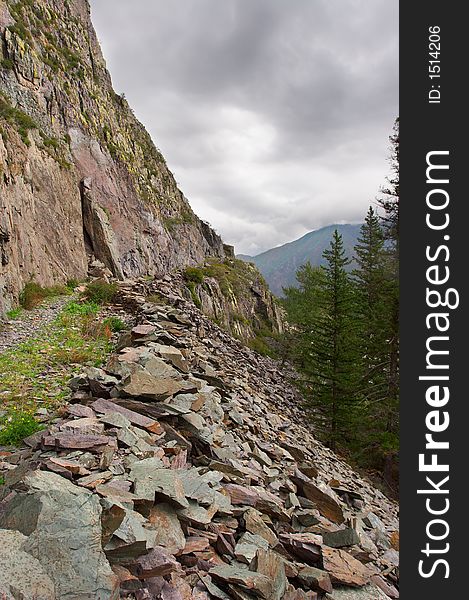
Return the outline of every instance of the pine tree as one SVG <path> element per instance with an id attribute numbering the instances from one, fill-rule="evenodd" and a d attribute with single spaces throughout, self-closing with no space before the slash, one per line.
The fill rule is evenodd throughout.
<path id="1" fill-rule="evenodd" d="M 284 296 L 283 305 L 287 312 L 291 327 L 285 338 L 285 354 L 289 353 L 289 358 L 295 362 L 296 366 L 303 370 L 307 366 L 313 331 L 313 323 L 318 310 L 318 297 L 322 279 L 322 270 L 318 267 L 312 267 L 309 261 L 300 267 L 296 273 L 298 287 L 283 288 Z"/>
<path id="2" fill-rule="evenodd" d="M 382 441 L 388 437 L 388 374 L 391 330 L 390 323 L 392 303 L 392 289 L 389 284 L 388 259 L 384 238 L 384 232 L 377 213 L 370 207 L 360 231 L 360 235 L 354 250 L 357 265 L 352 274 L 356 292 L 357 348 L 359 357 L 357 361 L 357 369 L 360 373 L 357 393 L 360 400 L 359 404 L 361 417 L 357 431 L 358 445 L 356 451 L 364 456 L 367 451 L 367 461 L 379 457 L 370 452 L 370 446 L 376 447 L 379 455 Z"/>
<path id="3" fill-rule="evenodd" d="M 384 237 L 379 218 L 371 206 L 360 231 L 360 235 L 354 248 L 357 267 L 353 271 L 353 278 L 356 290 L 356 305 L 358 333 L 358 347 L 361 360 L 361 391 L 363 396 L 368 399 L 382 398 L 384 392 L 383 385 L 384 356 L 386 352 L 387 329 L 386 325 L 388 300 L 387 295 L 388 280 L 386 270 L 386 257 L 384 245 Z"/>
<path id="4" fill-rule="evenodd" d="M 388 179 L 387 185 L 381 190 L 382 196 L 377 200 L 384 212 L 382 219 L 387 243 L 387 258 L 388 280 L 387 290 L 389 307 L 388 328 L 389 326 L 388 339 L 389 347 L 387 369 L 387 385 L 386 404 L 387 410 L 386 431 L 396 436 L 398 432 L 399 394 L 399 118 L 395 122 L 393 132 L 390 137 L 391 149 L 390 157 L 391 169 L 391 175 Z"/>
<path id="5" fill-rule="evenodd" d="M 346 268 L 351 262 L 345 255 L 342 238 L 336 229 L 328 249 L 323 252 L 326 263 L 321 269 L 314 292 L 317 303 L 317 309 L 311 319 L 311 329 L 309 333 L 309 346 L 304 368 L 307 379 L 305 388 L 310 416 L 326 442 L 333 449 L 340 443 L 344 444 L 350 437 L 354 428 L 353 424 L 356 378 L 356 346 L 354 336 L 354 322 L 353 287 Z"/>

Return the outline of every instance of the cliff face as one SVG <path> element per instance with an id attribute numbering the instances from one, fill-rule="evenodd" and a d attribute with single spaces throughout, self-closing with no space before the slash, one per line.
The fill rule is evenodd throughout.
<path id="1" fill-rule="evenodd" d="M 208 257 L 223 261 L 225 251 L 220 237 L 194 214 L 161 155 L 142 126 L 134 116 L 125 99 L 115 94 L 92 24 L 87 0 L 0 0 L 0 313 L 12 307 L 25 283 L 32 278 L 44 286 L 86 277 L 88 256 L 94 255 L 108 266 L 117 278 L 164 273 L 175 268 L 201 263 Z"/>
<path id="2" fill-rule="evenodd" d="M 233 257 L 228 257 L 222 262 L 218 262 L 208 259 L 203 267 L 186 269 L 183 281 L 186 288 L 186 296 L 192 299 L 197 306 L 216 323 L 232 333 L 235 337 L 245 340 L 253 340 L 257 345 L 256 349 L 260 350 L 264 345 L 263 338 L 283 331 L 284 318 L 281 310 L 269 290 L 265 281 L 255 266 L 244 262 Z"/>

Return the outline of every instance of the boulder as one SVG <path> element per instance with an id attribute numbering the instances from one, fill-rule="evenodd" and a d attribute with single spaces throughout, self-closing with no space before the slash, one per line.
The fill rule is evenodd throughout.
<path id="1" fill-rule="evenodd" d="M 36 558 L 24 551 L 23 547 L 27 541 L 27 537 L 18 531 L 0 529 L 0 599 L 5 600 L 16 600 L 20 598 L 24 600 L 58 600 L 55 591 L 55 586 L 53 581 Z"/>
<path id="2" fill-rule="evenodd" d="M 74 485 L 59 475 L 50 472 L 34 471 L 24 477 L 23 484 L 28 493 L 18 493 L 9 504 L 5 512 L 0 517 L 0 527 L 16 530 L 29 537 L 23 544 L 23 550 L 36 559 L 54 583 L 56 596 L 62 600 L 82 600 L 86 597 L 114 600 L 118 598 L 118 579 L 112 571 L 101 546 L 101 508 L 98 496 L 83 488 Z"/>

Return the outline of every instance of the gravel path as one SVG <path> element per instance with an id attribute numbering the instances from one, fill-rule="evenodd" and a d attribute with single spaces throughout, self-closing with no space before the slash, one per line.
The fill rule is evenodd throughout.
<path id="1" fill-rule="evenodd" d="M 45 327 L 53 321 L 66 303 L 70 301 L 71 296 L 64 296 L 45 300 L 42 304 L 36 308 L 31 310 L 23 310 L 17 319 L 12 319 L 0 320 L 0 353 L 6 350 L 16 346 L 28 339 L 34 338 Z"/>

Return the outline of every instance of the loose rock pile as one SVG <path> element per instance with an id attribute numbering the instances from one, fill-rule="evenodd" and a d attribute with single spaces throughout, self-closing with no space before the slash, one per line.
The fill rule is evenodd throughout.
<path id="1" fill-rule="evenodd" d="M 71 382 L 71 401 L 49 427 L 26 440 L 27 448 L 14 453 L 2 452 L 0 459 L 5 482 L 0 491 L 0 597 L 45 600 L 117 599 L 200 600 L 253 599 L 276 600 L 377 600 L 398 597 L 398 538 L 397 507 L 313 437 L 297 407 L 299 398 L 274 361 L 255 354 L 210 322 L 166 279 L 150 285 L 168 304 L 146 303 L 150 284 L 142 281 L 122 286 L 123 303 L 139 313 L 139 324 L 121 336 L 119 346 L 104 369 L 90 368 Z"/>

